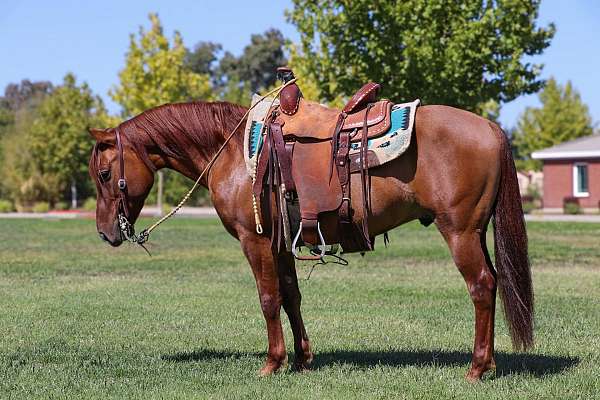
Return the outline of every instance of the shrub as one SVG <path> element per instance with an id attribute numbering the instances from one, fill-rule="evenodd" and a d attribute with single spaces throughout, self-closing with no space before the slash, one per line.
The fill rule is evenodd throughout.
<path id="1" fill-rule="evenodd" d="M 69 204 L 68 203 L 63 201 L 58 201 L 60 202 L 56 202 L 53 208 L 56 210 L 61 210 L 61 211 L 70 209 L 69 208 Z"/>
<path id="2" fill-rule="evenodd" d="M 90 197 L 85 200 L 83 204 L 83 210 L 87 211 L 92 212 L 96 210 L 96 199 Z"/>
<path id="3" fill-rule="evenodd" d="M 534 197 L 530 195 L 522 195 L 521 198 L 522 204 L 524 204 L 530 202 L 534 202 Z"/>
<path id="4" fill-rule="evenodd" d="M 13 203 L 7 200 L 0 200 L 0 213 L 6 213 L 11 212 L 14 210 Z"/>
<path id="5" fill-rule="evenodd" d="M 38 213 L 44 213 L 48 212 L 50 208 L 48 202 L 37 202 L 33 205 L 32 210 L 33 212 Z"/>
<path id="6" fill-rule="evenodd" d="M 532 212 L 536 207 L 535 203 L 532 201 L 526 201 L 522 203 L 523 212 L 526 214 L 528 214 Z"/>
<path id="7" fill-rule="evenodd" d="M 540 187 L 536 184 L 529 184 L 527 188 L 527 195 L 531 197 L 533 201 L 537 200 L 541 200 L 542 197 Z"/>
<path id="8" fill-rule="evenodd" d="M 582 213 L 582 209 L 579 203 L 579 199 L 575 197 L 565 197 L 563 200 L 563 212 L 566 214 L 580 214 Z"/>
<path id="9" fill-rule="evenodd" d="M 171 211 L 173 207 L 172 205 L 166 203 L 162 205 L 162 215 L 165 215 Z"/>

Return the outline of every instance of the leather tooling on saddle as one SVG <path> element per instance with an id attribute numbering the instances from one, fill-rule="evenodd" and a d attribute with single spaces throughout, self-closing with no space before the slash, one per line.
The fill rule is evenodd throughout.
<path id="1" fill-rule="evenodd" d="M 369 82 L 354 95 L 342 111 L 305 100 L 298 86 L 293 83 L 284 88 L 277 99 L 264 100 L 252 110 L 247 120 L 244 142 L 244 152 L 248 173 L 253 178 L 253 195 L 261 200 L 261 209 L 270 210 L 273 205 L 270 199 L 275 198 L 275 208 L 280 216 L 272 227 L 272 240 L 280 246 L 282 236 L 287 250 L 300 259 L 321 260 L 327 251 L 334 252 L 338 249 L 334 244 L 340 244 L 345 253 L 372 250 L 374 238 L 369 235 L 366 218 L 359 222 L 354 221 L 350 194 L 361 194 L 363 211 L 360 215 L 368 215 L 370 192 L 369 169 L 382 165 L 402 155 L 410 145 L 415 113 L 420 101 L 394 105 L 388 100 L 377 100 L 378 84 Z M 286 83 L 294 78 L 292 70 L 285 68 L 278 68 L 279 77 Z M 351 174 L 360 174 L 360 190 L 351 191 Z M 302 243 L 314 252 L 312 256 L 300 256 L 296 250 Z M 253 104 L 260 98 L 254 96 Z"/>

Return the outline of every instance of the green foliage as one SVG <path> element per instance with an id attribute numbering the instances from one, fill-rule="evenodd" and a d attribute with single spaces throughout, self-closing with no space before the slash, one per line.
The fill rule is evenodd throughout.
<path id="1" fill-rule="evenodd" d="M 300 85 L 304 97 L 310 100 L 326 103 L 332 107 L 343 108 L 347 99 L 345 97 L 342 93 L 337 93 L 334 99 L 327 99 L 317 81 L 314 77 L 314 73 L 310 69 L 310 67 L 296 45 L 294 44 L 289 44 L 290 55 L 290 59 L 287 65 L 293 69 L 295 75 L 299 80 L 299 87 Z"/>
<path id="2" fill-rule="evenodd" d="M 67 188 L 73 180 L 82 191 L 89 190 L 86 165 L 89 155 L 90 141 L 87 129 L 90 125 L 105 124 L 106 115 L 101 100 L 93 95 L 86 84 L 78 86 L 72 74 L 66 74 L 63 85 L 55 88 L 48 82 L 31 82 L 25 79 L 19 84 L 12 84 L 8 86 L 0 103 L 5 115 L 10 112 L 11 123 L 1 138 L 0 177 L 2 184 L 0 195 L 14 200 L 20 208 L 29 209 L 34 202 L 43 201 L 53 203 L 64 197 Z"/>
<path id="3" fill-rule="evenodd" d="M 383 96 L 397 101 L 421 98 L 425 104 L 439 103 L 453 105 L 481 112 L 481 105 L 491 100 L 501 103 L 512 100 L 522 94 L 536 92 L 543 83 L 538 79 L 542 65 L 532 64 L 525 57 L 540 54 L 549 44 L 555 30 L 553 23 L 546 27 L 537 27 L 536 22 L 540 0 L 504 0 L 494 1 L 466 0 L 449 2 L 444 0 L 409 0 L 394 2 L 380 2 L 369 0 L 293 0 L 294 8 L 287 12 L 288 20 L 295 25 L 300 33 L 303 59 L 311 79 L 315 79 L 325 99 L 330 100 L 340 93 L 350 95 L 367 81 L 383 82 Z"/>
<path id="4" fill-rule="evenodd" d="M 49 174 L 43 176 L 38 169 L 31 151 L 31 134 L 34 123 L 38 115 L 37 109 L 33 107 L 21 107 L 15 114 L 15 122 L 9 133 L 2 140 L 3 165 L 0 169 L 0 180 L 4 186 L 3 195 L 12 200 L 20 207 L 23 206 L 28 207 L 36 201 L 55 199 L 60 195 L 60 191 L 57 187 L 56 177 Z"/>
<path id="5" fill-rule="evenodd" d="M 49 211 L 50 207 L 48 202 L 37 202 L 33 205 L 32 210 L 35 213 L 46 213 Z"/>
<path id="6" fill-rule="evenodd" d="M 566 214 L 579 214 L 583 213 L 583 210 L 579 202 L 579 198 L 575 197 L 565 197 L 563 200 L 563 212 Z"/>
<path id="7" fill-rule="evenodd" d="M 542 194 L 539 185 L 535 184 L 532 183 L 527 186 L 527 190 L 526 191 L 528 196 L 530 196 L 533 200 L 537 201 L 542 199 Z"/>
<path id="8" fill-rule="evenodd" d="M 522 207 L 523 211 L 525 214 L 529 214 L 534 210 L 537 208 L 534 202 L 532 201 L 526 201 L 522 203 Z"/>
<path id="9" fill-rule="evenodd" d="M 69 203 L 68 203 L 64 201 L 59 201 L 54 204 L 53 209 L 56 210 L 62 211 L 70 209 L 69 208 Z"/>
<path id="10" fill-rule="evenodd" d="M 245 47 L 242 54 L 238 57 L 227 51 L 221 57 L 222 45 L 210 42 L 198 42 L 192 51 L 187 51 L 185 63 L 194 73 L 206 74 L 210 75 L 215 97 L 221 100 L 248 106 L 253 92 L 259 92 L 267 89 L 276 83 L 276 67 L 287 64 L 287 60 L 284 53 L 285 40 L 281 32 L 276 29 L 271 29 L 261 34 L 252 34 L 250 44 Z"/>
<path id="11" fill-rule="evenodd" d="M 5 89 L 4 96 L 0 100 L 0 108 L 8 109 L 14 112 L 22 108 L 36 108 L 44 99 L 48 95 L 52 92 L 53 86 L 51 82 L 47 81 L 37 81 L 33 82 L 27 79 L 23 79 L 19 84 L 11 83 Z"/>
<path id="12" fill-rule="evenodd" d="M 581 207 L 578 203 L 570 202 L 566 202 L 564 205 L 563 210 L 565 214 L 569 214 L 573 215 L 580 214 L 582 213 L 582 209 Z"/>
<path id="13" fill-rule="evenodd" d="M 151 29 L 147 32 L 141 26 L 138 37 L 131 35 L 129 49 L 126 55 L 126 63 L 124 69 L 119 72 L 120 83 L 109 92 L 110 96 L 123 107 L 123 117 L 131 117 L 153 107 L 167 103 L 195 100 L 208 100 L 212 97 L 208 75 L 195 73 L 186 64 L 186 50 L 180 32 L 175 32 L 172 43 L 164 36 L 162 27 L 157 14 L 150 14 Z"/>
<path id="14" fill-rule="evenodd" d="M 521 169 L 528 169 L 540 170 L 542 166 L 541 160 L 533 160 L 530 156 L 532 152 L 553 146 L 566 141 L 593 134 L 592 122 L 587 105 L 582 101 L 579 92 L 572 85 L 570 81 L 564 86 L 558 84 L 554 78 L 550 78 L 539 96 L 541 107 L 528 107 L 520 117 L 514 134 L 513 143 L 517 150 L 518 157 L 517 166 Z"/>
<path id="15" fill-rule="evenodd" d="M 236 57 L 227 51 L 220 61 L 217 74 L 223 85 L 229 80 L 233 79 L 249 86 L 251 92 L 258 92 L 272 86 L 276 81 L 276 67 L 287 64 L 287 59 L 284 53 L 285 40 L 282 33 L 276 29 L 271 29 L 261 34 L 255 34 L 251 35 L 251 43 L 245 47 L 243 53 L 240 57 Z"/>
<path id="16" fill-rule="evenodd" d="M 8 200 L 6 200 L 0 199 L 0 213 L 6 213 L 14 211 L 14 207 L 12 202 Z"/>
<path id="17" fill-rule="evenodd" d="M 96 210 L 96 199 L 92 197 L 88 197 L 84 202 L 82 207 L 84 211 L 92 212 Z"/>
<path id="18" fill-rule="evenodd" d="M 207 75 L 214 77 L 215 73 L 215 69 L 218 59 L 218 54 L 222 49 L 222 45 L 217 43 L 202 41 L 196 44 L 193 51 L 186 51 L 185 64 L 190 70 L 198 74 Z"/>
<path id="19" fill-rule="evenodd" d="M 8 154 L 5 158 L 5 154 L 15 147 L 8 144 L 8 150 L 3 150 L 3 144 L 17 140 L 22 142 L 25 135 L 28 135 L 37 109 L 46 96 L 51 93 L 53 87 L 51 83 L 47 81 L 30 82 L 32 81 L 25 79 L 18 84 L 11 83 L 5 88 L 4 96 L 0 97 L 0 198 L 15 198 L 14 193 L 14 187 L 11 187 L 11 182 L 7 181 L 7 175 L 14 175 L 14 169 L 11 162 L 5 160 L 8 156 L 8 160 L 15 159 L 22 163 L 27 162 L 22 158 L 27 153 Z M 6 171 L 12 169 L 13 171 Z"/>
<path id="20" fill-rule="evenodd" d="M 194 182 L 186 177 L 172 170 L 163 170 L 164 177 L 163 200 L 165 204 L 178 204 L 192 186 Z M 211 204 L 208 190 L 200 186 L 192 195 L 185 205 L 190 206 L 206 206 Z M 147 204 L 156 204 L 157 200 L 157 195 L 158 185 L 155 183 L 146 201 Z"/>
<path id="21" fill-rule="evenodd" d="M 102 101 L 98 96 L 94 96 L 89 86 L 85 83 L 77 85 L 75 76 L 69 73 L 65 77 L 62 85 L 56 88 L 41 104 L 29 136 L 30 158 L 29 162 L 37 175 L 43 180 L 51 179 L 56 181 L 55 194 L 50 197 L 37 197 L 52 202 L 58 201 L 62 193 L 74 182 L 81 192 L 90 192 L 87 164 L 90 148 L 94 144 L 88 133 L 89 128 L 95 126 L 104 126 L 107 122 L 107 115 Z"/>

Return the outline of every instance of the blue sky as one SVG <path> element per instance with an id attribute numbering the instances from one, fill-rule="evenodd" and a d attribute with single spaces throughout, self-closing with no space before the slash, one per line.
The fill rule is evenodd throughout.
<path id="1" fill-rule="evenodd" d="M 26 78 L 33 80 L 48 80 L 59 84 L 67 71 L 74 72 L 80 80 L 86 80 L 95 92 L 103 96 L 113 113 L 119 109 L 107 97 L 108 88 L 117 83 L 118 70 L 123 66 L 129 34 L 137 31 L 139 25 L 148 25 L 148 12 L 158 12 L 167 34 L 171 35 L 175 28 L 180 31 L 187 46 L 191 46 L 201 40 L 219 42 L 229 51 L 239 54 L 248 42 L 250 34 L 263 32 L 270 27 L 277 27 L 290 39 L 297 41 L 299 37 L 294 27 L 286 22 L 283 12 L 292 5 L 289 0 L 217 1 L 172 0 L 168 1 L 146 0 L 106 0 L 95 2 L 64 0 L 43 1 L 22 0 L 3 3 L 0 18 L 0 52 L 3 56 L 0 66 L 0 91 L 8 84 Z M 551 46 L 544 54 L 531 61 L 545 63 L 543 77 L 555 76 L 560 83 L 571 80 L 589 106 L 594 121 L 600 121 L 600 0 L 542 0 L 540 23 L 555 22 L 558 30 Z M 500 119 L 505 126 L 512 127 L 526 106 L 537 104 L 537 95 L 524 96 L 503 106 Z"/>

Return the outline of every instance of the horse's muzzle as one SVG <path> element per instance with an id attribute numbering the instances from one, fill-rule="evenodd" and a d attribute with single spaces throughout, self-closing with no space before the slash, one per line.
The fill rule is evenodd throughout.
<path id="1" fill-rule="evenodd" d="M 99 232 L 99 237 L 100 235 L 101 240 L 109 244 L 114 247 L 117 247 L 121 245 L 122 243 L 122 239 L 119 237 L 115 238 L 114 240 L 110 240 L 103 232 Z"/>

